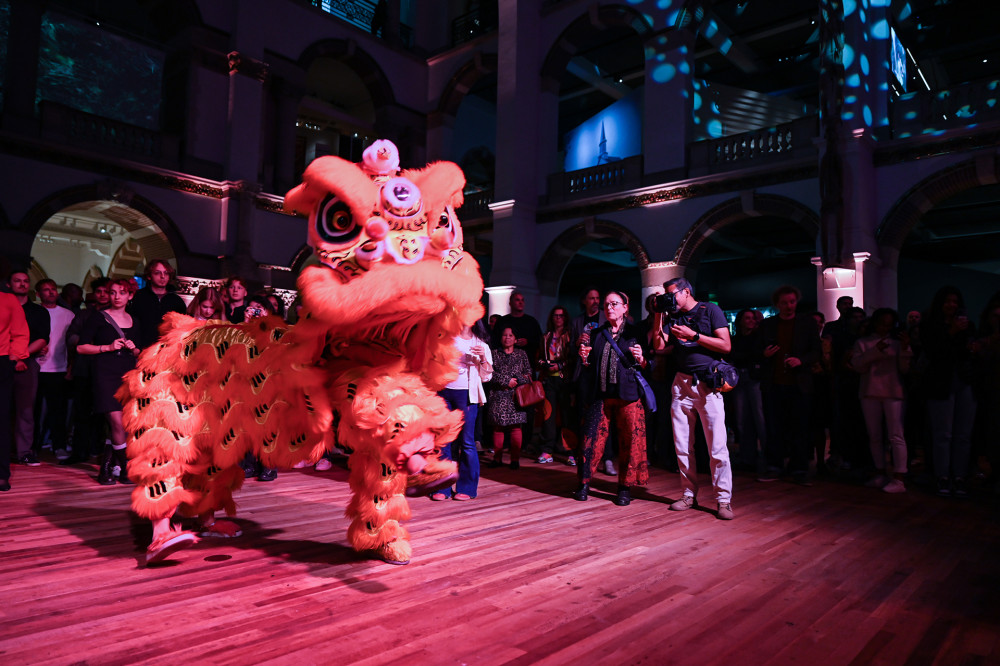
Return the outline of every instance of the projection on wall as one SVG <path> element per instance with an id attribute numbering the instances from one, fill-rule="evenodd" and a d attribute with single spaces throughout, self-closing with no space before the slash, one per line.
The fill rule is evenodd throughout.
<path id="1" fill-rule="evenodd" d="M 638 88 L 627 96 L 607 107 L 564 135 L 564 144 L 566 146 L 565 171 L 573 171 L 598 166 L 641 154 L 642 148 L 642 88 Z"/>
<path id="2" fill-rule="evenodd" d="M 906 90 L 907 71 L 906 62 L 906 52 L 894 29 L 890 28 L 891 68 L 896 79 L 905 93 Z"/>
<path id="3" fill-rule="evenodd" d="M 38 81 L 36 101 L 49 100 L 89 113 L 149 129 L 159 129 L 162 80 L 164 55 L 156 50 L 110 33 L 97 26 L 93 26 L 49 12 L 43 15 L 38 65 Z"/>

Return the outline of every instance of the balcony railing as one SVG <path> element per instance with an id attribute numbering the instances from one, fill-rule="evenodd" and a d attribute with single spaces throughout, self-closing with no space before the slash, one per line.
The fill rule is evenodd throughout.
<path id="1" fill-rule="evenodd" d="M 697 142 L 690 145 L 690 168 L 692 177 L 769 163 L 792 157 L 812 154 L 815 149 L 812 141 L 818 134 L 818 116 L 808 116 L 785 124 L 721 138 Z"/>
<path id="2" fill-rule="evenodd" d="M 372 32 L 372 26 L 375 14 L 376 3 L 371 0 L 307 0 L 311 5 L 354 25 L 368 32 Z M 413 32 L 411 27 L 401 23 L 399 27 L 400 35 L 400 41 L 408 48 L 413 46 Z M 381 29 L 384 37 L 388 26 L 383 24 Z"/>
<path id="3" fill-rule="evenodd" d="M 85 112 L 51 101 L 43 100 L 40 104 L 41 119 L 43 136 L 52 140 L 63 141 L 71 145 L 87 148 L 95 148 L 121 156 L 156 165 L 173 164 L 178 158 L 178 145 L 176 141 L 158 132 Z"/>
<path id="4" fill-rule="evenodd" d="M 456 212 L 460 221 L 465 222 L 473 220 L 492 216 L 492 211 L 488 208 L 489 204 L 493 203 L 495 198 L 493 189 L 476 192 L 467 194 L 466 193 L 462 207 Z"/>
<path id="5" fill-rule="evenodd" d="M 970 127 L 986 122 L 1000 120 L 1000 79 L 989 79 L 963 83 L 946 90 L 934 91 L 922 91 L 907 93 L 894 100 L 892 104 L 892 129 L 894 138 L 900 138 L 939 133 L 943 130 Z"/>
<path id="6" fill-rule="evenodd" d="M 482 6 L 453 20 L 452 25 L 452 45 L 455 46 L 471 40 L 479 36 L 493 31 L 498 28 L 498 19 L 497 8 L 495 3 L 485 7 Z"/>
<path id="7" fill-rule="evenodd" d="M 642 156 L 634 156 L 618 161 L 575 171 L 553 174 L 549 176 L 548 185 L 549 202 L 553 203 L 567 200 L 572 197 L 622 190 L 632 187 L 637 187 L 641 184 L 642 168 Z"/>

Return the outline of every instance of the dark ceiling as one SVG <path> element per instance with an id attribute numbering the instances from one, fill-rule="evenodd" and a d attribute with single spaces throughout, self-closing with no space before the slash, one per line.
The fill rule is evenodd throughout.
<path id="1" fill-rule="evenodd" d="M 706 0 L 702 5 L 727 34 L 731 34 L 734 47 L 724 55 L 699 30 L 695 56 L 695 71 L 698 78 L 804 103 L 815 109 L 818 102 L 819 42 L 819 0 Z M 956 83 L 1000 76 L 1000 39 L 996 35 L 1000 7 L 995 0 L 898 0 L 893 3 L 891 23 L 920 66 L 920 71 L 933 90 L 948 88 Z M 635 31 L 622 27 L 596 31 L 587 26 L 587 47 L 577 54 L 577 61 L 591 64 L 584 70 L 599 73 L 605 82 L 633 89 L 644 84 L 643 42 Z M 561 78 L 560 136 L 618 99 L 609 88 L 580 77 L 571 66 Z M 907 91 L 927 89 L 911 62 Z"/>

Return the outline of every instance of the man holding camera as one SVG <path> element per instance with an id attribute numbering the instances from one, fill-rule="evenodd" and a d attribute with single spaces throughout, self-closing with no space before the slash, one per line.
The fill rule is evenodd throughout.
<path id="1" fill-rule="evenodd" d="M 691 284 L 685 278 L 675 278 L 664 283 L 665 293 L 654 301 L 656 335 L 652 344 L 655 350 L 672 349 L 678 370 L 671 388 L 671 416 L 676 454 L 682 480 L 683 497 L 669 506 L 672 511 L 685 511 L 695 506 L 698 487 L 694 445 L 696 419 L 700 415 L 708 446 L 713 487 L 717 495 L 717 518 L 730 521 L 734 516 L 731 506 L 732 476 L 727 441 L 723 396 L 698 378 L 712 362 L 718 360 L 731 349 L 730 334 L 725 315 L 715 303 L 697 301 L 693 296 Z"/>

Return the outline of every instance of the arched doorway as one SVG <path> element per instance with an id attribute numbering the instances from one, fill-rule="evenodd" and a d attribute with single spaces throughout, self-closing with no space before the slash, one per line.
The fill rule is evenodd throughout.
<path id="1" fill-rule="evenodd" d="M 536 275 L 541 294 L 569 308 L 570 312 L 575 316 L 580 295 L 585 288 L 596 284 L 603 289 L 612 287 L 625 290 L 637 307 L 642 288 L 640 271 L 648 266 L 649 259 L 647 251 L 637 236 L 624 226 L 606 220 L 590 219 L 573 226 L 562 233 L 548 246 L 539 263 Z M 630 312 L 636 317 L 641 316 L 641 308 L 633 307 Z"/>
<path id="2" fill-rule="evenodd" d="M 744 307 L 770 308 L 770 294 L 781 284 L 794 284 L 803 291 L 803 307 L 815 307 L 815 268 L 809 260 L 817 253 L 816 242 L 819 226 L 818 215 L 798 201 L 775 195 L 754 195 L 730 200 L 709 211 L 694 225 L 680 245 L 675 260 L 694 287 L 698 298 L 717 302 L 725 311 L 735 311 Z"/>
<path id="3" fill-rule="evenodd" d="M 141 275 L 148 261 L 155 258 L 165 259 L 176 267 L 177 257 L 173 247 L 163 230 L 145 214 L 124 204 L 113 201 L 84 201 L 63 208 L 46 219 L 36 235 L 31 251 L 34 263 L 45 275 L 61 285 L 72 282 L 85 287 L 95 277 L 104 276 L 114 278 Z"/>
<path id="4" fill-rule="evenodd" d="M 377 116 L 379 111 L 394 100 L 391 88 L 378 64 L 369 55 L 347 40 L 329 40 L 310 46 L 298 61 L 306 73 L 304 94 L 299 105 L 296 128 L 295 178 L 297 183 L 306 166 L 315 158 L 328 155 L 335 155 L 354 162 L 361 160 L 363 150 L 378 137 Z"/>
<path id="5" fill-rule="evenodd" d="M 946 283 L 958 287 L 963 293 L 970 317 L 978 321 L 980 310 L 989 298 L 1000 289 L 1000 197 L 1000 161 L 993 155 L 953 165 L 923 180 L 903 196 L 886 218 L 878 233 L 880 252 L 886 269 L 896 271 L 899 311 L 922 310 L 927 308 L 935 291 Z"/>

